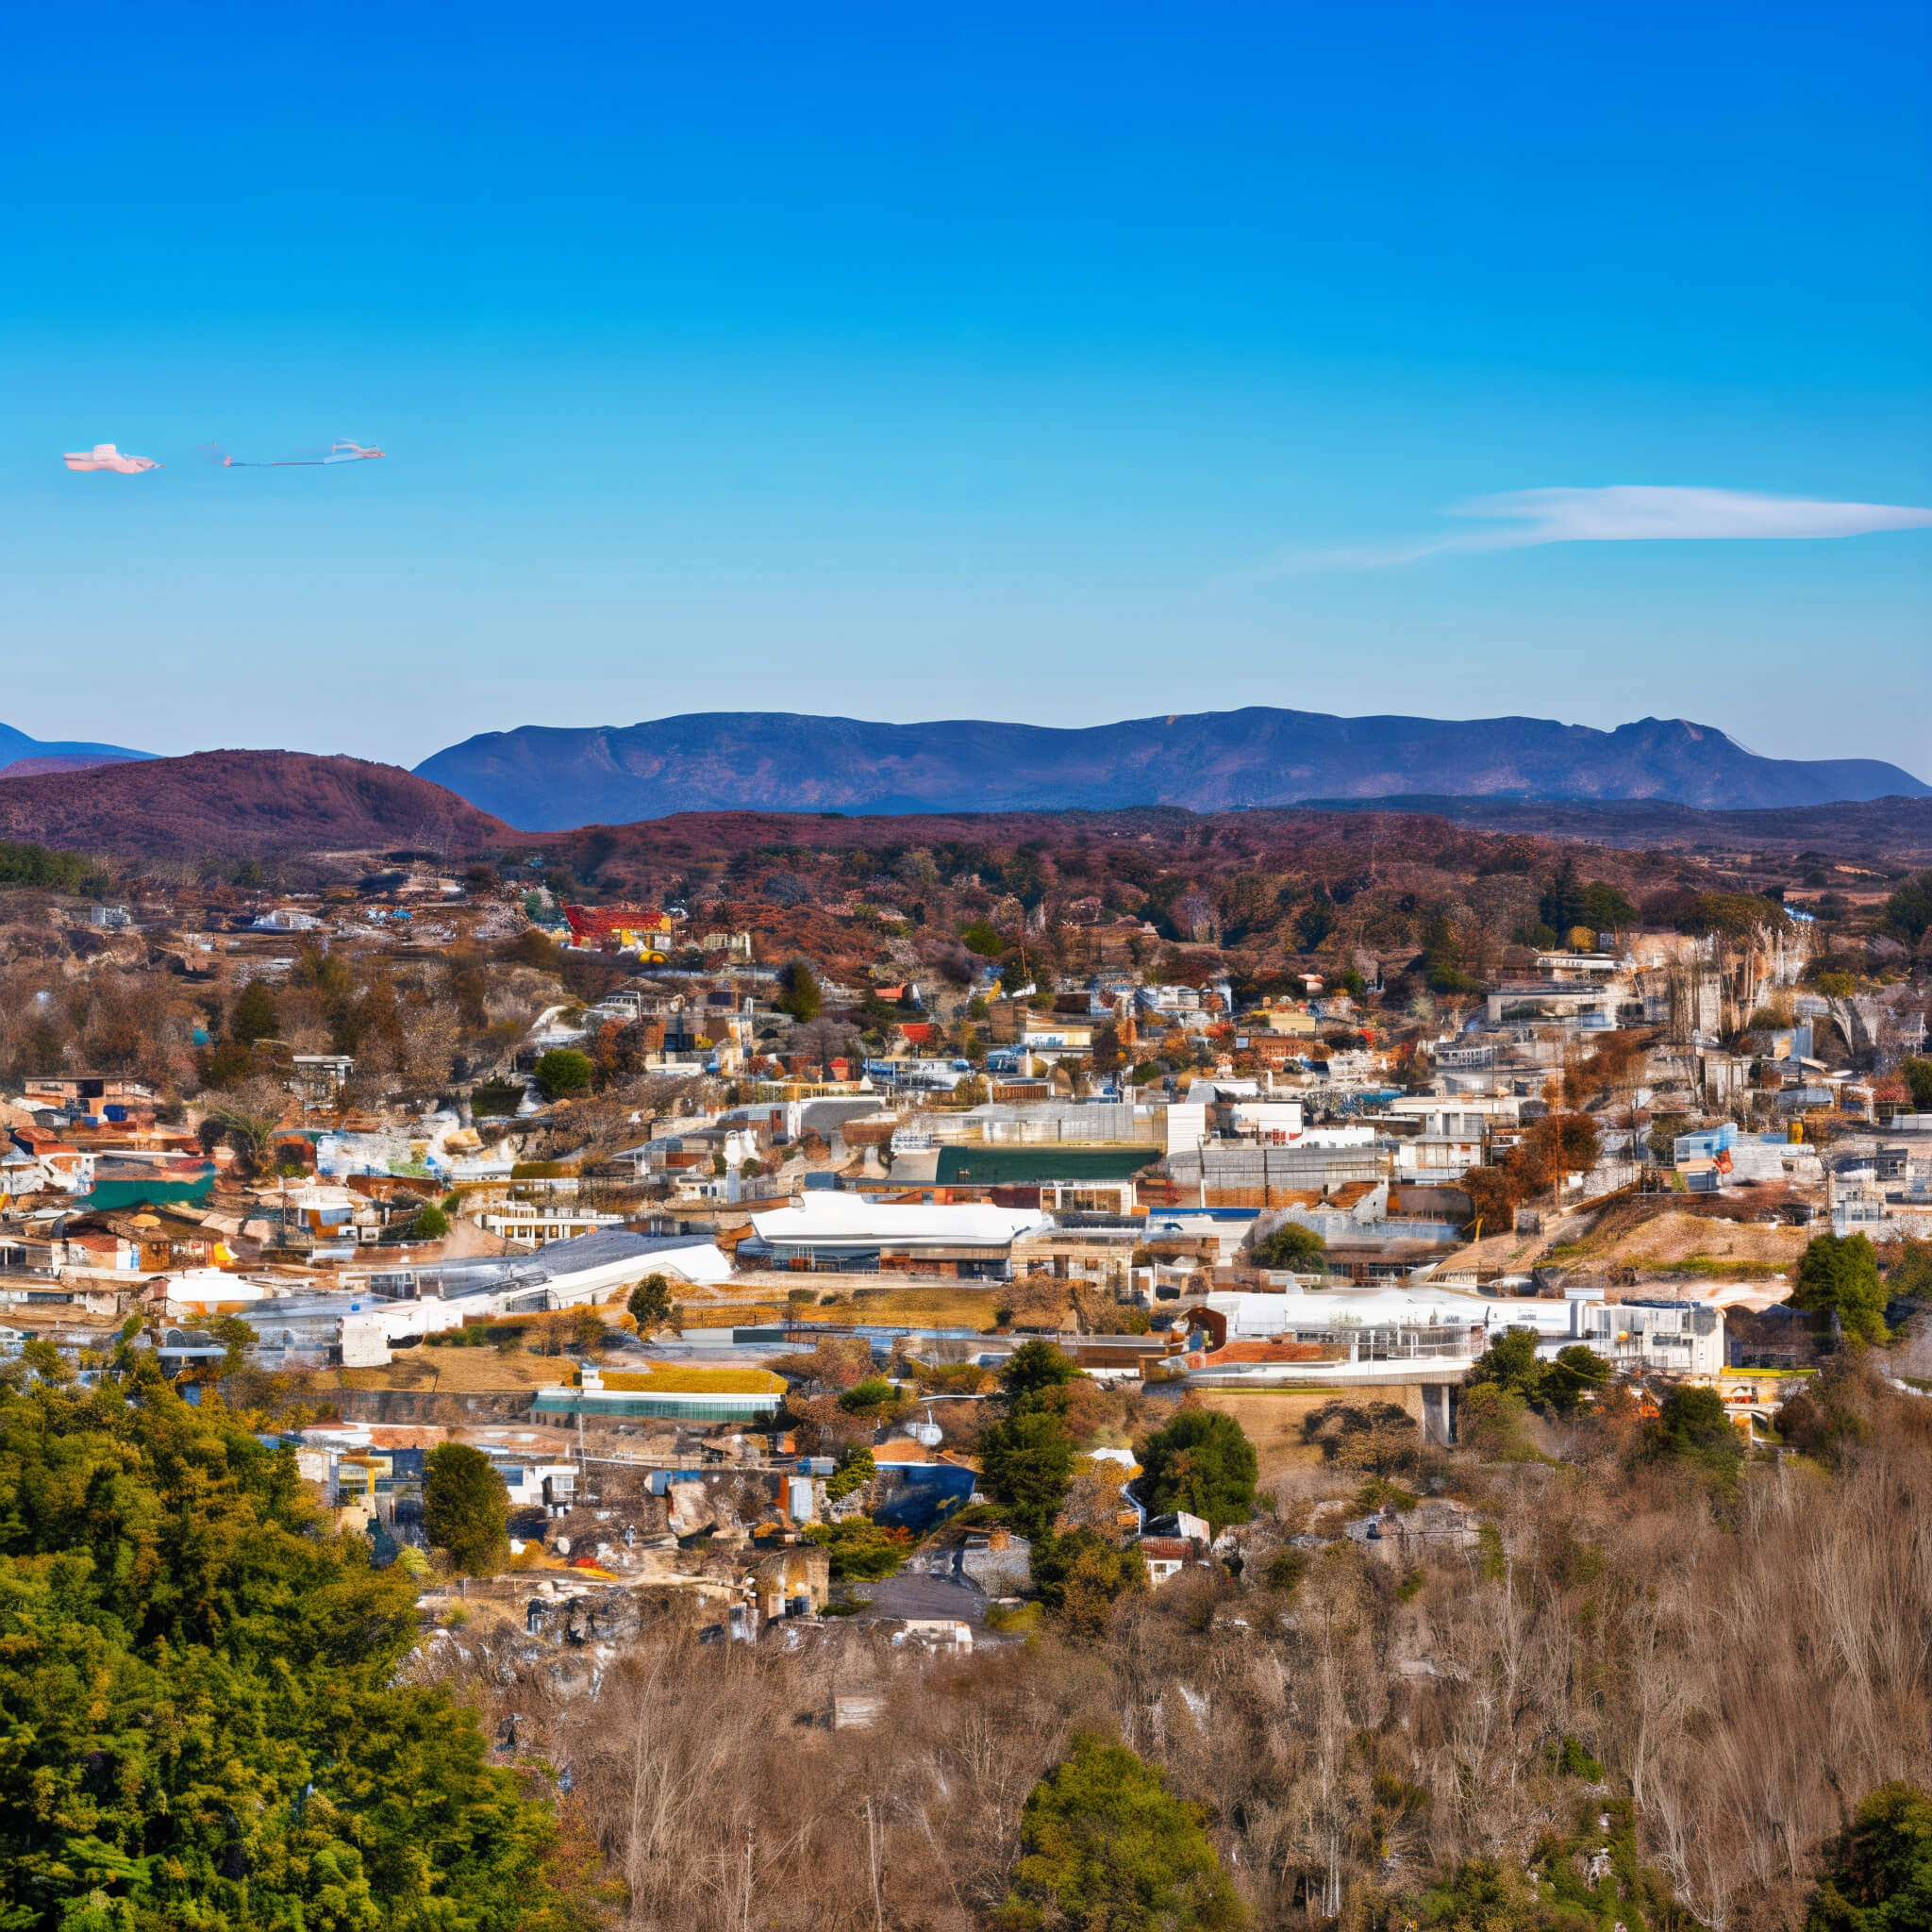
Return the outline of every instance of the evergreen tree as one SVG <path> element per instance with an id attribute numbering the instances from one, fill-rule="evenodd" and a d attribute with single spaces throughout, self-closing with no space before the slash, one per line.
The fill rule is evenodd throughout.
<path id="1" fill-rule="evenodd" d="M 508 1555 L 508 1496 L 503 1478 L 486 1455 L 467 1445 L 447 1441 L 429 1452 L 425 1463 L 424 1498 L 425 1528 L 433 1546 L 443 1548 L 460 1570 L 473 1574 L 487 1574 L 500 1567 Z"/>
<path id="2" fill-rule="evenodd" d="M 1494 1339 L 1485 1353 L 1473 1363 L 1465 1379 L 1465 1388 L 1492 1383 L 1522 1397 L 1525 1403 L 1534 1404 L 1541 1399 L 1546 1371 L 1537 1353 L 1537 1334 L 1528 1328 L 1509 1327 Z"/>
<path id="3" fill-rule="evenodd" d="M 1105 1634 L 1114 1601 L 1124 1593 L 1146 1589 L 1145 1565 L 1137 1548 L 1120 1548 L 1091 1528 L 1080 1527 L 1062 1535 L 1045 1537 L 1033 1546 L 1030 1568 L 1031 1580 L 1042 1602 L 1059 1617 L 1067 1634 L 1094 1640 Z"/>
<path id="4" fill-rule="evenodd" d="M 1013 1526 L 1031 1541 L 1048 1537 L 1072 1482 L 1074 1448 L 1061 1416 L 1050 1410 L 1033 1407 L 1003 1419 L 988 1429 L 982 1442 L 982 1480 L 987 1491 L 1003 1508 Z"/>
<path id="5" fill-rule="evenodd" d="M 1205 1518 L 1214 1533 L 1230 1524 L 1248 1521 L 1254 1513 L 1257 1462 L 1254 1448 L 1235 1417 L 1206 1408 L 1183 1407 L 1167 1425 L 1148 1438 L 1138 1451 L 1143 1471 L 1139 1491 L 1151 1514 L 1181 1510 Z"/>
<path id="6" fill-rule="evenodd" d="M 1075 1739 L 1072 1756 L 1038 1784 L 1023 1807 L 1020 1858 L 1008 1900 L 995 1918 L 996 1932 L 1031 1932 L 1047 1924 L 1171 1932 L 1238 1932 L 1247 1916 L 1208 1838 L 1202 1810 L 1169 1794 L 1160 1773 L 1124 1746 L 1084 1734 Z"/>
<path id="7" fill-rule="evenodd" d="M 1051 1341 L 1037 1338 L 1021 1344 L 1009 1357 L 1001 1373 L 1001 1405 L 1009 1415 L 1050 1405 L 1047 1398 L 1080 1376 L 1076 1364 Z"/>
<path id="8" fill-rule="evenodd" d="M 273 991 L 263 980 L 249 981 L 237 997 L 230 1011 L 229 1033 L 231 1040 L 251 1046 L 259 1040 L 276 1037 L 278 1030 L 278 1009 Z"/>
<path id="9" fill-rule="evenodd" d="M 1539 916 L 1541 924 L 1565 938 L 1572 928 L 1586 922 L 1587 902 L 1574 856 L 1566 855 L 1554 876 L 1546 883 L 1539 902 Z"/>
<path id="10" fill-rule="evenodd" d="M 1811 1239 L 1801 1258 L 1790 1306 L 1804 1310 L 1835 1310 L 1845 1332 L 1869 1342 L 1883 1343 L 1888 1337 L 1883 1315 L 1888 1298 L 1879 1275 L 1877 1251 L 1863 1233 L 1841 1237 L 1825 1233 Z"/>
<path id="11" fill-rule="evenodd" d="M 372 1571 L 364 1540 L 332 1534 L 304 1500 L 291 1452 L 265 1447 L 215 1400 L 186 1405 L 154 1365 L 125 1349 L 92 1389 L 0 1379 L 0 1922 L 16 1932 L 136 1932 L 189 1924 L 207 1932 L 254 1932 L 254 1927 L 519 1928 L 560 1932 L 573 1923 L 541 1872 L 550 1814 L 520 1797 L 513 1774 L 489 1767 L 475 1719 L 438 1690 L 402 1685 L 397 1673 L 417 1638 L 413 1583 L 401 1571 Z"/>
<path id="12" fill-rule="evenodd" d="M 793 959 L 779 972 L 780 994 L 775 1006 L 801 1023 L 808 1022 L 818 1017 L 823 1006 L 823 994 L 816 976 L 804 959 Z"/>
<path id="13" fill-rule="evenodd" d="M 1827 1871 L 1811 1904 L 1806 1932 L 1922 1932 L 1932 1924 L 1932 1792 L 1902 1780 L 1880 1787 L 1860 1803 L 1849 1828 L 1833 1847 Z"/>

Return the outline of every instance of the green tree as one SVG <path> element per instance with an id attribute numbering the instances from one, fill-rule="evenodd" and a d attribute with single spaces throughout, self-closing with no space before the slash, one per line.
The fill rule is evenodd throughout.
<path id="1" fill-rule="evenodd" d="M 1326 1244 L 1322 1235 L 1297 1223 L 1288 1222 L 1256 1242 L 1253 1252 L 1254 1265 L 1263 1270 L 1325 1274 Z"/>
<path id="2" fill-rule="evenodd" d="M 1000 1374 L 1001 1404 L 1008 1415 L 1044 1407 L 1053 1407 L 1051 1396 L 1080 1377 L 1080 1372 L 1072 1358 L 1048 1341 L 1039 1338 L 1023 1343 L 1009 1356 Z"/>
<path id="3" fill-rule="evenodd" d="M 409 1231 L 415 1238 L 423 1240 L 441 1240 L 448 1235 L 451 1223 L 448 1215 L 441 1207 L 430 1205 L 425 1207 L 414 1216 L 409 1224 Z"/>
<path id="4" fill-rule="evenodd" d="M 520 1796 L 513 1773 L 490 1768 L 473 1713 L 400 1675 L 418 1636 L 413 1582 L 402 1570 L 373 1571 L 364 1539 L 334 1534 L 306 1501 L 291 1450 L 265 1447 L 217 1402 L 184 1403 L 155 1365 L 125 1351 L 88 1391 L 0 1385 L 0 1489 L 8 1499 L 0 1561 L 0 1920 L 17 1932 L 110 1932 L 189 1925 L 218 1932 L 271 1927 L 429 1929 L 506 1925 L 561 1932 L 574 1922 L 542 1874 L 550 1813 Z"/>
<path id="5" fill-rule="evenodd" d="M 534 1071 L 535 1081 L 545 1098 L 553 1101 L 588 1091 L 592 1083 L 593 1066 L 588 1056 L 575 1049 L 558 1048 L 548 1051 L 541 1057 Z"/>
<path id="6" fill-rule="evenodd" d="M 1830 1849 L 1825 1874 L 1811 1903 L 1806 1932 L 1922 1932 L 1932 1924 L 1932 1793 L 1914 1784 L 1899 1781 L 1877 1788 L 1859 1804 L 1851 1825 Z"/>
<path id="7" fill-rule="evenodd" d="M 847 1413 L 881 1420 L 900 1412 L 903 1405 L 898 1386 L 887 1376 L 871 1375 L 863 1378 L 838 1397 L 838 1406 Z"/>
<path id="8" fill-rule="evenodd" d="M 1546 1369 L 1537 1355 L 1538 1338 L 1536 1331 L 1519 1326 L 1505 1329 L 1472 1365 L 1465 1379 L 1465 1388 L 1492 1383 L 1521 1396 L 1526 1404 L 1535 1404 L 1542 1398 Z"/>
<path id="9" fill-rule="evenodd" d="M 1907 1058 L 1902 1063 L 1901 1073 L 1907 1084 L 1915 1109 L 1922 1111 L 1932 1110 L 1932 1058 Z"/>
<path id="10" fill-rule="evenodd" d="M 508 1555 L 508 1496 L 504 1480 L 490 1459 L 480 1452 L 461 1443 L 444 1443 L 430 1451 L 425 1461 L 424 1498 L 425 1527 L 432 1545 L 444 1549 L 458 1568 L 472 1574 L 488 1574 L 501 1567 Z"/>
<path id="11" fill-rule="evenodd" d="M 222 1366 L 222 1373 L 227 1374 L 236 1373 L 244 1365 L 246 1351 L 257 1343 L 256 1330 L 239 1316 L 227 1315 L 220 1318 L 213 1325 L 211 1332 L 214 1340 L 222 1344 L 226 1351 Z"/>
<path id="12" fill-rule="evenodd" d="M 1069 1634 L 1091 1640 L 1104 1636 L 1115 1601 L 1123 1594 L 1146 1589 L 1145 1564 L 1137 1549 L 1118 1547 L 1091 1528 L 1080 1527 L 1062 1535 L 1048 1535 L 1032 1546 L 1030 1578 L 1042 1602 L 1058 1616 Z"/>
<path id="13" fill-rule="evenodd" d="M 960 934 L 960 941 L 967 950 L 982 958 L 991 959 L 999 958 L 1006 951 L 1006 941 L 998 930 L 990 924 L 982 920 L 967 926 Z M 984 1017 L 983 1013 L 974 1017 Z"/>
<path id="14" fill-rule="evenodd" d="M 1072 1756 L 1038 1783 L 1022 1810 L 1020 1857 L 1009 1895 L 993 1921 L 999 1932 L 1032 1932 L 1048 1925 L 1087 1927 L 1105 1932 L 1237 1932 L 1247 1917 L 1207 1836 L 1202 1809 L 1170 1795 L 1159 1772 L 1124 1747 L 1085 1733 L 1074 1740 Z"/>
<path id="15" fill-rule="evenodd" d="M 1886 1284 L 1889 1295 L 1932 1300 L 1932 1241 L 1907 1238 L 1889 1246 L 1886 1256 Z"/>
<path id="16" fill-rule="evenodd" d="M 1202 1407 L 1182 1407 L 1165 1426 L 1146 1439 L 1137 1452 L 1143 1470 L 1138 1491 L 1152 1514 L 1184 1510 L 1207 1520 L 1215 1534 L 1229 1524 L 1247 1522 L 1254 1512 L 1257 1461 L 1254 1448 L 1235 1417 Z"/>
<path id="17" fill-rule="evenodd" d="M 1721 1475 L 1734 1474 L 1743 1450 L 1739 1432 L 1716 1390 L 1683 1386 L 1670 1391 L 1661 1404 L 1657 1419 L 1649 1426 L 1648 1439 L 1653 1452 L 1701 1464 Z"/>
<path id="18" fill-rule="evenodd" d="M 1584 923 L 1598 932 L 1612 931 L 1634 924 L 1638 917 L 1636 909 L 1627 897 L 1617 888 L 1600 880 L 1591 882 L 1585 890 L 1583 896 Z"/>
<path id="19" fill-rule="evenodd" d="M 1564 1347 L 1554 1361 L 1544 1368 L 1541 1395 L 1544 1404 L 1558 1416 L 1571 1417 L 1586 1397 L 1607 1385 L 1612 1364 L 1580 1342 Z"/>
<path id="20" fill-rule="evenodd" d="M 780 992 L 776 1004 L 778 1008 L 803 1024 L 817 1018 L 823 1007 L 823 994 L 816 977 L 808 962 L 802 959 L 793 959 L 781 969 L 779 976 Z"/>
<path id="21" fill-rule="evenodd" d="M 1924 871 L 1913 875 L 1899 886 L 1886 901 L 1885 911 L 1889 922 L 1905 936 L 1916 942 L 1932 925 L 1932 871 Z"/>
<path id="22" fill-rule="evenodd" d="M 841 1452 L 832 1474 L 826 1480 L 827 1502 L 838 1502 L 874 1478 L 876 1474 L 876 1464 L 871 1449 L 862 1444 L 849 1444 Z"/>
<path id="23" fill-rule="evenodd" d="M 1236 944 L 1271 929 L 1279 917 L 1274 894 L 1270 892 L 1264 880 L 1254 873 L 1236 874 L 1219 891 L 1217 906 L 1225 943 Z"/>
<path id="24" fill-rule="evenodd" d="M 626 1301 L 627 1311 L 635 1321 L 640 1336 L 656 1332 L 669 1321 L 672 1307 L 668 1282 L 664 1274 L 653 1273 L 634 1287 Z"/>
<path id="25" fill-rule="evenodd" d="M 986 1490 L 1003 1508 L 1013 1526 L 1033 1542 L 1049 1535 L 1072 1482 L 1074 1451 L 1070 1436 L 1059 1414 L 1035 1407 L 1006 1417 L 987 1429 L 981 1443 L 982 1479 Z"/>
<path id="26" fill-rule="evenodd" d="M 231 1040 L 248 1045 L 277 1035 L 279 1028 L 277 1005 L 272 990 L 264 981 L 258 979 L 249 982 L 236 998 L 230 1012 L 228 1032 Z"/>
<path id="27" fill-rule="evenodd" d="M 1810 1240 L 1801 1259 L 1790 1305 L 1804 1310 L 1835 1310 L 1844 1331 L 1871 1343 L 1884 1343 L 1888 1333 L 1883 1320 L 1887 1295 L 1879 1275 L 1877 1252 L 1863 1233 L 1841 1237 L 1824 1233 Z"/>

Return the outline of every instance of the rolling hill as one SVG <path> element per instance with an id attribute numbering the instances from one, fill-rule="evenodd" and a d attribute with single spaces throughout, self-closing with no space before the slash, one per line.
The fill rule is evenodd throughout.
<path id="1" fill-rule="evenodd" d="M 785 713 L 692 714 L 623 727 L 528 727 L 477 736 L 436 754 L 415 769 L 484 810 L 535 831 L 710 810 L 909 812 L 1105 810 L 1157 804 L 1209 811 L 1410 794 L 1552 800 L 1646 799 L 1716 809 L 1784 808 L 1932 793 L 1912 774 L 1880 760 L 1781 760 L 1757 757 L 1710 725 L 1651 718 L 1607 731 L 1521 717 L 1450 722 L 1391 716 L 1356 719 L 1256 708 L 1066 729 L 977 720 L 899 724 Z"/>
<path id="2" fill-rule="evenodd" d="M 348 758 L 270 751 L 224 750 L 24 776 L 0 774 L 0 837 L 72 850 L 143 858 L 246 857 L 286 852 L 410 847 L 458 856 L 495 848 L 515 836 L 511 828 L 441 788 L 398 768 Z"/>

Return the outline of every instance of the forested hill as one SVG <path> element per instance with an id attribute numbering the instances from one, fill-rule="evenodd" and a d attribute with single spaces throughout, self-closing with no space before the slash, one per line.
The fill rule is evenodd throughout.
<path id="1" fill-rule="evenodd" d="M 212 751 L 183 758 L 118 763 L 89 770 L 18 777 L 0 774 L 0 837 L 74 850 L 142 858 L 188 858 L 408 846 L 459 856 L 501 845 L 512 829 L 442 789 L 398 768 L 358 759 L 271 751 Z"/>

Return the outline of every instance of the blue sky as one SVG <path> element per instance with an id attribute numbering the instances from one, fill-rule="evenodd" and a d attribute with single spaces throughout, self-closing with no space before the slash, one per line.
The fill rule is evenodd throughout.
<path id="1" fill-rule="evenodd" d="M 585 9 L 50 8 L 15 25 L 0 84 L 11 163 L 0 345 L 0 547 L 10 678 L 0 716 L 41 737 L 98 737 L 167 752 L 242 742 L 415 760 L 476 730 L 747 708 L 1075 723 L 1253 702 L 1356 713 L 1699 718 L 1778 756 L 1885 756 L 1932 777 L 1932 529 L 1804 540 L 1574 541 L 1404 556 L 1470 525 L 1445 510 L 1502 492 L 1645 485 L 1907 507 L 1932 505 L 1932 19 L 1921 5 L 1710 5 Z M 196 445 L 271 457 L 343 436 L 383 446 L 387 460 L 326 470 L 220 471 Z M 109 440 L 168 466 L 145 476 L 67 474 L 59 454 Z"/>

